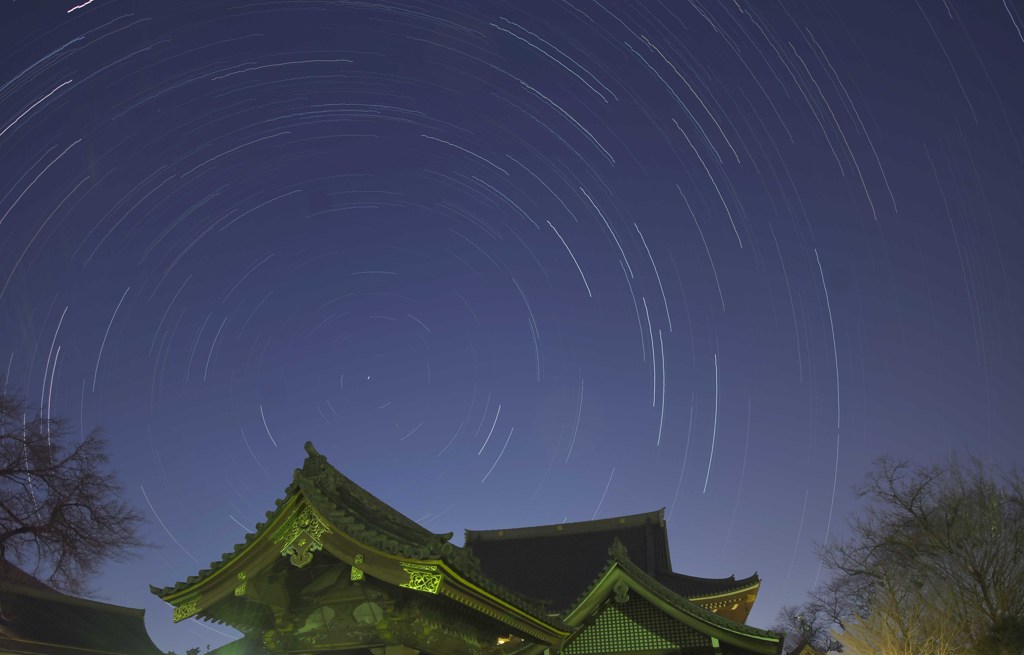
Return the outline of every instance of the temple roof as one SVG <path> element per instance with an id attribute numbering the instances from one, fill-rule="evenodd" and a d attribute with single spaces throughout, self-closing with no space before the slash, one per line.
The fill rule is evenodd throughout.
<path id="1" fill-rule="evenodd" d="M 267 582 L 267 571 L 293 570 L 280 558 L 291 555 L 290 564 L 300 569 L 311 563 L 314 552 L 324 550 L 319 563 L 352 567 L 353 580 L 366 580 L 438 594 L 438 607 L 446 603 L 497 622 L 528 641 L 523 654 L 562 646 L 589 629 L 589 621 L 611 617 L 608 602 L 625 603 L 630 589 L 644 598 L 636 604 L 621 606 L 630 611 L 653 611 L 652 620 L 679 626 L 680 634 L 701 635 L 709 644 L 732 643 L 735 652 L 771 655 L 780 651 L 780 636 L 744 624 L 761 582 L 756 574 L 746 578 L 707 578 L 673 573 L 663 510 L 606 519 L 519 528 L 465 532 L 465 547 L 450 544 L 451 533 L 433 534 L 345 477 L 307 442 L 307 456 L 276 506 L 243 542 L 188 580 L 151 591 L 175 606 L 175 621 L 192 616 L 234 624 L 250 620 L 249 631 L 266 620 L 269 604 L 279 602 Z M 252 641 L 235 643 L 225 655 L 256 655 L 262 646 Z M 419 571 L 431 571 L 432 589 L 412 584 Z"/>
<path id="2" fill-rule="evenodd" d="M 635 564 L 624 545 L 616 540 L 609 550 L 605 566 L 580 595 L 566 615 L 567 622 L 573 626 L 583 626 L 605 602 L 612 593 L 624 598 L 630 590 L 639 592 L 662 609 L 674 614 L 682 621 L 694 627 L 701 626 L 701 632 L 743 648 L 745 652 L 780 653 L 782 646 L 782 635 L 734 621 L 711 611 L 666 587 Z"/>
<path id="3" fill-rule="evenodd" d="M 280 526 L 285 513 L 294 511 L 297 498 L 308 504 L 331 528 L 355 541 L 379 552 L 383 557 L 398 558 L 424 562 L 441 562 L 471 584 L 538 621 L 549 629 L 564 631 L 565 626 L 542 605 L 491 578 L 482 571 L 478 561 L 471 552 L 449 543 L 452 533 L 440 534 L 432 533 L 385 503 L 339 472 L 307 441 L 305 448 L 308 454 L 301 468 L 296 469 L 283 497 L 275 502 L 276 508 L 266 513 L 266 521 L 259 523 L 253 532 L 246 535 L 244 540 L 197 574 L 173 585 L 160 588 L 151 586 L 152 593 L 177 605 L 201 587 L 224 586 L 213 579 L 223 570 L 236 568 L 234 563 L 259 546 L 258 542 L 276 542 Z M 220 620 L 202 608 L 197 613 L 204 618 Z"/>
<path id="4" fill-rule="evenodd" d="M 609 548 L 616 539 L 629 551 L 631 564 L 675 593 L 687 598 L 716 595 L 752 586 L 759 582 L 757 574 L 738 581 L 734 576 L 723 578 L 708 578 L 672 573 L 663 508 L 650 512 L 598 520 L 508 529 L 479 531 L 465 530 L 465 544 L 479 560 L 485 573 L 497 581 L 527 596 L 551 602 L 555 609 L 567 610 L 578 596 L 607 564 Z"/>
<path id="5" fill-rule="evenodd" d="M 53 588 L 11 563 L 0 557 L 0 583 L 17 585 L 34 589 L 59 593 Z"/>
<path id="6" fill-rule="evenodd" d="M 162 651 L 151 641 L 144 624 L 144 610 L 128 608 L 67 595 L 54 590 L 6 561 L 0 562 L 0 652 L 17 653 L 50 653 L 58 651 L 70 655 L 103 653 L 113 655 L 162 655 Z"/>
<path id="7" fill-rule="evenodd" d="M 658 570 L 654 576 L 658 582 L 679 595 L 691 599 L 724 594 L 748 588 L 758 584 L 760 580 L 757 572 L 747 578 L 737 579 L 733 575 L 726 578 L 709 578 L 687 575 L 665 570 Z"/>
<path id="8" fill-rule="evenodd" d="M 318 511 L 333 524 L 344 528 L 345 532 L 367 545 L 410 558 L 424 559 L 439 555 L 443 544 L 455 548 L 447 543 L 452 535 L 432 533 L 388 505 L 339 472 L 313 446 L 311 442 L 306 442 L 307 457 L 302 467 L 294 471 L 292 482 L 285 488 L 285 496 L 275 501 L 275 509 L 266 513 L 266 521 L 257 524 L 254 531 L 246 534 L 243 542 L 236 544 L 231 552 L 226 552 L 195 575 L 173 585 L 160 588 L 151 586 L 152 593 L 162 597 L 193 586 L 230 563 L 261 535 L 265 527 L 277 517 L 289 499 L 301 493 L 316 505 Z"/>

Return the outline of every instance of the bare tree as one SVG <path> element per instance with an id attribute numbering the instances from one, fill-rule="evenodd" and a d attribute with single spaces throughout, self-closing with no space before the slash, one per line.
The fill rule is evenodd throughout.
<path id="1" fill-rule="evenodd" d="M 771 629 L 784 635 L 786 652 L 794 645 L 803 641 L 819 651 L 824 653 L 832 651 L 838 652 L 842 649 L 841 644 L 834 639 L 831 630 L 833 622 L 825 609 L 813 600 L 801 606 L 785 606 L 779 610 Z"/>
<path id="2" fill-rule="evenodd" d="M 843 631 L 842 643 L 890 644 L 892 650 L 861 650 L 866 653 L 983 653 L 995 655 L 1021 655 L 1024 651 L 1024 485 L 1018 473 L 993 478 L 978 459 L 965 466 L 953 458 L 947 465 L 915 468 L 904 462 L 883 458 L 858 492 L 869 503 L 865 512 L 852 520 L 850 537 L 835 541 L 821 550 L 823 561 L 834 573 L 832 580 L 814 593 L 815 600 Z"/>
<path id="3" fill-rule="evenodd" d="M 919 589 L 906 587 L 906 581 L 897 578 L 884 581 L 878 585 L 870 603 L 868 613 L 862 617 L 856 616 L 847 622 L 841 637 L 846 655 L 964 655 L 973 652 L 970 645 L 969 628 L 963 621 L 963 617 L 950 613 L 951 607 L 942 597 L 932 598 L 920 593 Z"/>
<path id="4" fill-rule="evenodd" d="M 105 443 L 95 430 L 76 443 L 69 438 L 66 421 L 39 416 L 31 417 L 24 399 L 0 393 L 0 558 L 30 568 L 35 576 L 53 587 L 75 593 L 87 593 L 87 580 L 107 560 L 121 561 L 132 555 L 131 550 L 145 545 L 137 532 L 142 516 L 121 498 L 121 489 L 112 473 L 105 471 L 108 460 Z"/>

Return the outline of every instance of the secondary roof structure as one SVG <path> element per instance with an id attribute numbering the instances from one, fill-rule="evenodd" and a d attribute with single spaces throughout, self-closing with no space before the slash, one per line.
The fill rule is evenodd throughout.
<path id="1" fill-rule="evenodd" d="M 561 650 L 568 655 L 638 651 L 700 652 L 779 653 L 781 636 L 744 625 L 761 584 L 756 573 L 748 578 L 707 578 L 673 573 L 663 510 L 608 519 L 500 530 L 466 531 L 465 544 L 480 560 L 483 570 L 496 580 L 530 597 L 546 600 L 574 630 Z"/>
<path id="2" fill-rule="evenodd" d="M 144 611 L 80 598 L 58 592 L 6 561 L 0 559 L 0 653 L 18 655 L 163 655 L 161 650 L 152 642 L 144 626 Z"/>
<path id="3" fill-rule="evenodd" d="M 756 573 L 744 579 L 698 577 L 672 572 L 664 509 L 657 511 L 598 520 L 510 529 L 478 531 L 465 530 L 465 543 L 480 560 L 484 570 L 496 580 L 529 597 L 543 599 L 559 610 L 568 611 L 581 593 L 608 562 L 610 548 L 615 540 L 625 548 L 633 565 L 647 576 L 672 592 L 734 621 L 745 622 L 760 587 L 760 580 Z"/>

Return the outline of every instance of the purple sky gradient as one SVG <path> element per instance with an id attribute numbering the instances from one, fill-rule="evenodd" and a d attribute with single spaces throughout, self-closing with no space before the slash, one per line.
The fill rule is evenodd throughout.
<path id="1" fill-rule="evenodd" d="M 73 420 L 73 432 L 102 425 L 126 495 L 149 519 L 144 535 L 161 547 L 107 568 L 96 584 L 107 601 L 146 609 L 149 633 L 167 651 L 227 642 L 231 631 L 190 621 L 179 624 L 147 588 L 182 581 L 225 553 L 273 507 L 311 440 L 344 474 L 435 532 L 541 525 L 666 508 L 675 570 L 699 576 L 762 575 L 763 586 L 749 622 L 766 628 L 782 604 L 800 602 L 819 574 L 814 545 L 842 532 L 856 504 L 850 489 L 883 453 L 928 463 L 958 452 L 1010 467 L 1022 463 L 1024 170 L 1024 5 L 1019 1 L 705 2 L 554 0 L 531 2 L 138 2 L 97 0 L 70 11 L 73 3 L 6 1 L 0 11 L 0 373 L 44 412 Z"/>

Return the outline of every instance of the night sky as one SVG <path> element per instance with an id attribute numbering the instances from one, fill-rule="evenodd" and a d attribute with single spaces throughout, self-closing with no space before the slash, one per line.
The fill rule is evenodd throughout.
<path id="1" fill-rule="evenodd" d="M 5 0 L 0 24 L 0 374 L 45 414 L 71 420 L 71 440 L 100 425 L 127 498 L 148 518 L 143 535 L 158 546 L 134 561 L 110 564 L 95 582 L 102 600 L 147 609 L 147 628 L 164 650 L 223 644 L 237 635 L 221 626 L 171 622 L 171 610 L 147 589 L 183 580 L 233 548 L 280 498 L 310 439 L 342 473 L 434 532 L 537 525 L 665 509 L 676 571 L 709 576 L 760 574 L 764 582 L 749 623 L 766 628 L 782 604 L 800 602 L 820 574 L 814 546 L 841 534 L 856 503 L 851 488 L 883 453 L 932 463 L 954 452 L 1009 466 L 1022 463 L 1024 279 L 1024 4 L 1019 0 L 697 1 L 667 0 L 170 2 Z"/>

